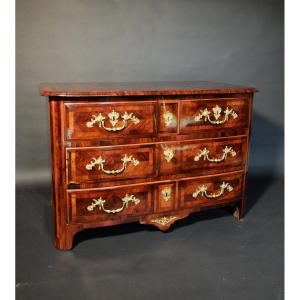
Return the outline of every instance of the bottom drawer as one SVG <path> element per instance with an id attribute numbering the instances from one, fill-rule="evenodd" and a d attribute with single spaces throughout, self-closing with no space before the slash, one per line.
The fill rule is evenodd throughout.
<path id="1" fill-rule="evenodd" d="M 153 210 L 153 203 L 152 199 L 154 194 L 154 185 L 144 185 L 140 186 L 119 188 L 110 188 L 102 190 L 78 190 L 68 191 L 68 200 L 69 222 L 72 223 L 96 222 L 117 223 L 121 223 L 126 221 L 152 212 Z"/>
<path id="2" fill-rule="evenodd" d="M 190 208 L 198 206 L 212 206 L 222 204 L 233 201 L 237 199 L 242 196 L 243 188 L 243 184 L 244 174 L 226 174 L 226 175 L 203 177 L 195 179 L 182 180 L 180 183 L 180 208 Z"/>
<path id="3" fill-rule="evenodd" d="M 184 210 L 197 211 L 198 208 L 207 207 L 213 207 L 236 201 L 242 196 L 244 174 L 239 172 L 237 173 L 229 173 L 221 175 L 204 176 L 195 178 L 183 179 L 179 180 L 178 182 L 174 181 L 138 184 L 124 187 L 111 187 L 100 189 L 68 190 L 68 217 L 69 223 L 99 223 L 103 226 L 134 221 L 138 220 L 148 215 L 159 213 L 180 211 Z"/>

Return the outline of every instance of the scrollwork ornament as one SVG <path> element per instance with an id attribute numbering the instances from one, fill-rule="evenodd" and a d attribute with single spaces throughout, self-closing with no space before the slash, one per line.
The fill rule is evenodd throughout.
<path id="1" fill-rule="evenodd" d="M 151 220 L 152 223 L 156 223 L 160 225 L 164 226 L 176 219 L 178 218 L 175 216 L 168 216 L 170 217 L 165 217 L 154 219 Z"/>

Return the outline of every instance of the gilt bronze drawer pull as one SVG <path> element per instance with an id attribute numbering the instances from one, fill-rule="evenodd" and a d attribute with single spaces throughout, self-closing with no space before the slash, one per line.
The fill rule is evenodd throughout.
<path id="1" fill-rule="evenodd" d="M 210 193 L 212 194 L 207 193 L 207 189 L 208 189 L 206 185 L 202 185 L 198 186 L 197 190 L 192 194 L 193 198 L 197 198 L 199 194 L 203 197 L 205 197 L 211 199 L 218 198 L 222 196 L 226 190 L 229 192 L 233 191 L 233 190 L 232 186 L 229 183 L 223 182 L 222 183 L 220 186 L 220 191 L 217 193 Z"/>
<path id="2" fill-rule="evenodd" d="M 225 160 L 229 154 L 233 157 L 236 156 L 236 151 L 231 147 L 225 146 L 225 147 L 223 150 L 223 155 L 219 158 L 210 158 L 208 155 L 210 151 L 206 148 L 200 149 L 198 154 L 194 157 L 194 161 L 199 161 L 201 157 L 204 161 L 207 160 L 210 162 L 216 163 L 221 162 Z"/>
<path id="3" fill-rule="evenodd" d="M 128 122 L 129 120 L 133 122 L 134 124 L 138 124 L 140 121 L 138 118 L 133 115 L 133 113 L 128 114 L 127 112 L 124 112 L 122 116 L 121 117 L 122 121 L 122 125 L 117 127 L 116 126 L 119 121 L 119 113 L 113 110 L 113 111 L 108 114 L 109 120 L 109 121 L 113 127 L 106 127 L 103 121 L 107 118 L 101 114 L 103 113 L 99 113 L 98 115 L 93 115 L 93 118 L 89 119 L 91 120 L 86 123 L 87 128 L 91 128 L 95 125 L 94 124 L 98 123 L 99 127 L 102 128 L 107 131 L 115 132 L 120 131 L 127 127 Z"/>
<path id="4" fill-rule="evenodd" d="M 104 169 L 104 165 L 105 161 L 100 155 L 98 158 L 92 158 L 92 160 L 90 163 L 86 165 L 86 170 L 91 171 L 95 165 L 98 165 L 98 170 L 100 170 L 105 173 L 111 175 L 116 175 L 121 173 L 125 171 L 127 167 L 128 163 L 130 163 L 130 162 L 135 166 L 137 166 L 139 163 L 140 162 L 131 155 L 129 157 L 126 153 L 122 159 L 121 158 L 122 166 L 120 169 L 112 170 L 108 170 Z"/>
<path id="5" fill-rule="evenodd" d="M 210 111 L 206 108 L 204 110 L 200 110 L 200 113 L 196 116 L 194 118 L 195 121 L 198 122 L 202 120 L 204 120 L 204 122 L 207 122 L 213 125 L 221 125 L 227 122 L 230 116 L 234 119 L 236 119 L 238 116 L 236 112 L 232 109 L 229 109 L 227 106 L 226 108 L 223 113 L 224 113 L 224 118 L 223 120 L 219 120 L 220 116 L 221 118 L 222 109 L 217 104 L 212 110 L 212 112 Z M 214 120 L 211 119 L 211 114 L 213 111 Z"/>
<path id="6" fill-rule="evenodd" d="M 133 195 L 130 195 L 130 197 L 127 193 L 126 195 L 122 200 L 123 205 L 119 208 L 110 210 L 105 208 L 104 205 L 106 201 L 101 197 L 97 199 L 93 199 L 91 205 L 87 206 L 87 210 L 89 211 L 93 211 L 98 205 L 100 211 L 104 211 L 105 213 L 112 214 L 118 213 L 122 211 L 126 208 L 128 208 L 129 203 L 132 202 L 136 205 L 137 205 L 140 203 L 140 199 L 139 199 Z"/>

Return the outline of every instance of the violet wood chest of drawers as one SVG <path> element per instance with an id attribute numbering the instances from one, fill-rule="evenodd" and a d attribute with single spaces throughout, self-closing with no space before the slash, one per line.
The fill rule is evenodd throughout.
<path id="1" fill-rule="evenodd" d="M 171 224 L 197 211 L 224 206 L 230 207 L 235 218 L 241 219 L 245 212 L 245 187 L 248 163 L 249 139 L 254 88 L 209 82 L 168 82 L 164 83 L 108 83 L 40 84 L 40 95 L 49 97 L 52 158 L 53 196 L 52 203 L 55 231 L 55 246 L 59 249 L 67 250 L 72 248 L 74 235 L 84 229 L 137 221 L 141 223 L 154 225 L 163 230 L 167 230 Z"/>

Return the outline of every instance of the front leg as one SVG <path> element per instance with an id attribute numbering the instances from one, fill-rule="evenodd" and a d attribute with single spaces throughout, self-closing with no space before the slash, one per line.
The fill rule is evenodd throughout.
<path id="1" fill-rule="evenodd" d="M 74 237 L 76 233 L 82 230 L 81 226 L 73 225 L 66 225 L 63 230 L 61 230 L 57 236 L 56 236 L 54 244 L 57 249 L 62 250 L 71 250 L 73 247 L 73 243 Z"/>
<path id="2" fill-rule="evenodd" d="M 235 209 L 233 213 L 233 217 L 237 219 L 238 220 L 242 220 L 245 215 L 245 197 L 243 197 L 235 207 Z"/>

